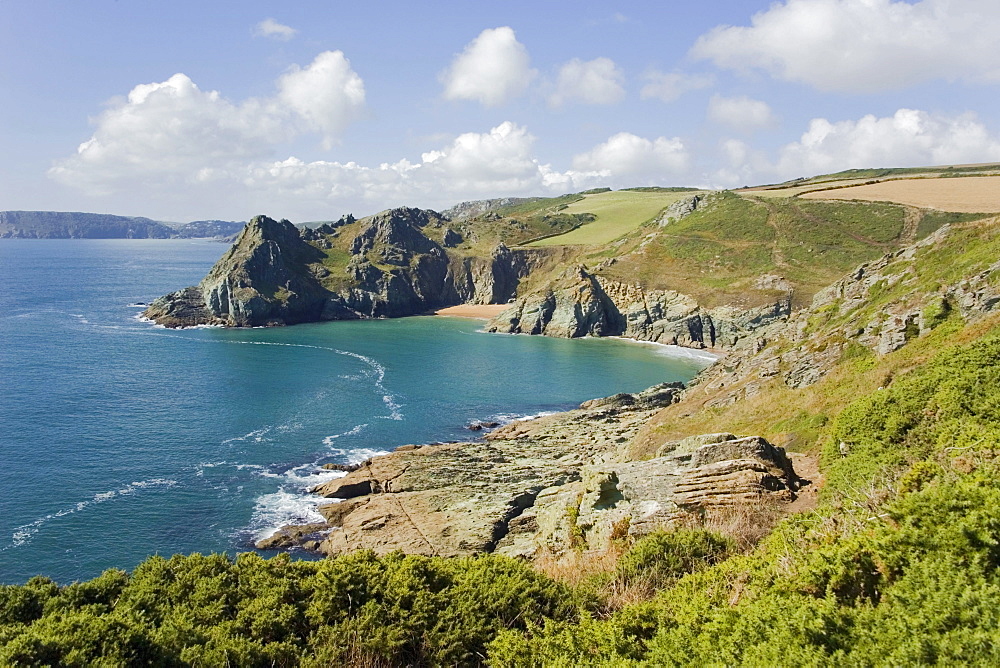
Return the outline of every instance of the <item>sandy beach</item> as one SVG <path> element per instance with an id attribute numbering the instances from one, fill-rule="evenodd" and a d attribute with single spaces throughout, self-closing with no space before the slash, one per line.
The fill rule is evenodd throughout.
<path id="1" fill-rule="evenodd" d="M 510 306 L 507 304 L 485 304 L 481 305 L 473 304 L 464 304 L 440 309 L 433 312 L 434 315 L 439 315 L 489 320 Z"/>

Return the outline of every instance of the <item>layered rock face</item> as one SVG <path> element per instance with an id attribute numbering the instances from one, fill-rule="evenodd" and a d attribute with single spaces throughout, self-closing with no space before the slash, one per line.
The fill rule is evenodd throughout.
<path id="1" fill-rule="evenodd" d="M 595 336 L 623 336 L 640 340 L 693 347 L 731 348 L 755 330 L 774 322 L 785 319 L 791 314 L 791 302 L 789 297 L 762 308 L 743 310 L 733 307 L 721 307 L 709 310 L 704 309 L 692 298 L 673 291 L 651 290 L 601 278 L 580 266 L 566 273 L 551 289 L 524 297 L 491 321 L 486 329 L 496 332 L 541 334 L 564 337 Z"/>
<path id="2" fill-rule="evenodd" d="M 639 394 L 622 394 L 585 403 L 579 410 L 509 425 L 476 442 L 404 447 L 387 456 L 375 458 L 343 477 L 320 486 L 314 492 L 338 502 L 319 507 L 328 523 L 288 527 L 258 544 L 262 549 L 300 545 L 332 555 L 363 547 L 383 554 L 395 550 L 428 555 L 463 555 L 486 551 L 530 557 L 542 552 L 562 552 L 583 540 L 591 548 L 606 547 L 614 535 L 639 535 L 703 510 L 765 500 L 781 503 L 793 500 L 801 484 L 783 450 L 758 437 L 738 439 L 730 434 L 713 434 L 664 446 L 664 454 L 649 461 L 632 462 L 621 460 L 622 449 L 652 413 L 679 400 L 684 387 L 677 383 L 659 385 Z"/>
<path id="3" fill-rule="evenodd" d="M 513 250 L 501 243 L 494 250 L 489 258 L 466 257 L 453 264 L 448 279 L 448 284 L 453 286 L 456 298 L 463 303 L 486 304 L 505 304 L 516 296 L 518 287 L 523 279 L 544 262 L 547 256 L 545 251 L 526 249 Z"/>
<path id="4" fill-rule="evenodd" d="M 514 296 L 519 282 L 536 264 L 541 253 L 512 251 L 501 243 L 488 259 L 450 255 L 445 247 L 428 237 L 423 229 L 442 220 L 432 211 L 402 208 L 383 212 L 363 221 L 362 227 L 349 245 L 350 259 L 343 274 L 334 276 L 326 264 L 331 236 L 339 235 L 338 228 L 355 222 L 352 217 L 301 233 L 291 223 L 258 216 L 245 227 L 232 247 L 199 284 L 157 299 L 143 315 L 165 326 L 176 327 L 205 324 L 242 327 L 344 319 L 392 317 L 418 314 L 433 308 L 465 302 L 502 304 Z"/>

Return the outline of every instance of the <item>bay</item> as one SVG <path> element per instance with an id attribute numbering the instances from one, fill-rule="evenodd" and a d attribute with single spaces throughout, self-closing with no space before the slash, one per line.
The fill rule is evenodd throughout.
<path id="1" fill-rule="evenodd" d="M 166 292 L 197 283 L 227 247 L 221 243 L 196 240 L 0 240 L 0 517 L 0 583 L 18 583 L 38 573 L 65 582 L 93 577 L 109 567 L 130 569 L 151 554 L 249 550 L 254 540 L 284 523 L 314 520 L 317 500 L 305 490 L 337 474 L 321 469 L 321 463 L 359 461 L 403 444 L 473 439 L 466 426 L 481 419 L 502 421 L 571 408 L 587 398 L 643 389 L 658 382 L 689 379 L 710 361 L 697 352 L 605 339 L 568 340 L 482 333 L 480 321 L 439 317 L 321 323 L 282 328 L 165 330 L 136 319 L 142 304 Z"/>

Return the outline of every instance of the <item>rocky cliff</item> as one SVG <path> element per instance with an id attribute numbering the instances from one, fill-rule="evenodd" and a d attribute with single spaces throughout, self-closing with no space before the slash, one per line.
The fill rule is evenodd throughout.
<path id="1" fill-rule="evenodd" d="M 595 336 L 622 336 L 639 340 L 694 347 L 732 348 L 754 331 L 769 324 L 786 319 L 791 313 L 790 294 L 764 307 L 745 309 L 729 306 L 704 309 L 692 298 L 673 291 L 651 290 L 602 278 L 580 266 L 566 272 L 553 284 L 540 291 L 523 297 L 489 323 L 488 330 L 495 332 L 541 334 L 564 337 Z"/>
<path id="2" fill-rule="evenodd" d="M 201 283 L 157 299 L 143 315 L 167 327 L 213 324 L 228 326 L 256 326 L 345 319 L 392 317 L 419 314 L 437 307 L 463 303 L 504 303 L 514 296 L 521 279 L 529 273 L 545 252 L 513 251 L 500 243 L 488 258 L 465 255 L 445 247 L 451 231 L 436 212 L 400 207 L 358 221 L 351 217 L 302 232 L 290 223 L 258 215 L 244 228 L 229 251 L 220 259 Z"/>
<path id="3" fill-rule="evenodd" d="M 288 221 L 275 221 L 264 216 L 257 216 L 245 227 L 234 244 L 199 284 L 159 298 L 144 312 L 144 316 L 168 327 L 190 326 L 202 324 L 233 326 L 252 326 L 313 321 L 321 318 L 330 295 L 319 282 L 313 266 L 323 258 L 319 250 L 302 240 L 298 230 Z"/>

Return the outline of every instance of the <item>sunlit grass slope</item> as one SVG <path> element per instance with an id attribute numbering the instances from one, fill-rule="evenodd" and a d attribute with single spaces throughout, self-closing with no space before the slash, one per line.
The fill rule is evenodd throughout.
<path id="1" fill-rule="evenodd" d="M 611 191 L 585 195 L 583 199 L 570 204 L 561 212 L 569 214 L 592 213 L 596 219 L 566 233 L 532 242 L 530 246 L 576 245 L 601 245 L 612 241 L 634 230 L 657 215 L 662 209 L 679 200 L 691 197 L 696 192 L 644 191 Z"/>

